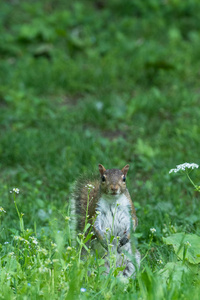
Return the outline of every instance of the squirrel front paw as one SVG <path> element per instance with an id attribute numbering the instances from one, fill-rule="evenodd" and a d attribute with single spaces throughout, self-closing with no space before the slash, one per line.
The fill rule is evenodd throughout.
<path id="1" fill-rule="evenodd" d="M 122 237 L 119 241 L 119 244 L 117 249 L 119 253 L 120 252 L 120 248 L 122 247 L 128 243 L 130 239 L 130 233 L 128 230 Z"/>

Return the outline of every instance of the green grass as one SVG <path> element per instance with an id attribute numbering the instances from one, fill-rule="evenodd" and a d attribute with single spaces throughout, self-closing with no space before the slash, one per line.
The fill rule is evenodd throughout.
<path id="1" fill-rule="evenodd" d="M 136 1 L 132 0 L 90 1 L 5 1 L 1 4 L 0 21 L 0 155 L 1 176 L 0 205 L 6 212 L 0 212 L 1 251 L 0 298 L 9 299 L 89 299 L 181 299 L 199 299 L 199 261 L 191 263 L 187 256 L 194 250 L 192 243 L 183 256 L 165 239 L 185 231 L 192 239 L 200 234 L 199 196 L 185 176 L 169 174 L 169 169 L 187 161 L 199 164 L 200 132 L 199 88 L 200 4 L 198 0 L 182 1 Z M 86 171 L 98 173 L 98 163 L 102 163 L 107 168 L 121 168 L 128 162 L 131 167 L 128 174 L 128 187 L 136 206 L 139 223 L 136 233 L 138 247 L 144 259 L 135 280 L 131 279 L 125 285 L 112 275 L 106 278 L 103 274 L 103 262 L 88 254 L 87 260 L 78 261 L 78 249 L 71 248 L 70 225 L 68 204 L 73 185 L 78 176 Z M 19 213 L 23 213 L 24 230 L 20 224 L 13 198 L 9 191 L 18 186 L 20 193 L 15 197 Z M 190 176 L 198 186 L 200 178 L 199 171 L 195 170 Z M 156 228 L 156 233 L 151 237 L 149 228 Z"/>

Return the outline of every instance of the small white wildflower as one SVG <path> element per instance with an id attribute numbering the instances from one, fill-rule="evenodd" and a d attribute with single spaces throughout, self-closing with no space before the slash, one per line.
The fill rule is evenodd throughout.
<path id="1" fill-rule="evenodd" d="M 46 265 L 52 264 L 52 262 L 49 258 L 44 262 L 45 264 Z"/>
<path id="2" fill-rule="evenodd" d="M 15 241 L 16 240 L 23 241 L 24 243 L 25 239 L 20 236 L 14 236 Z"/>
<path id="3" fill-rule="evenodd" d="M 67 251 L 71 251 L 72 249 L 69 245 L 67 248 Z"/>
<path id="4" fill-rule="evenodd" d="M 47 267 L 43 266 L 42 266 L 38 269 L 40 273 L 47 273 L 49 269 Z"/>
<path id="5" fill-rule="evenodd" d="M 191 245 L 189 241 L 186 241 L 185 244 L 186 246 L 191 247 Z"/>
<path id="6" fill-rule="evenodd" d="M 86 289 L 85 288 L 81 288 L 80 291 L 82 292 L 86 292 Z"/>
<path id="7" fill-rule="evenodd" d="M 14 252 L 9 252 L 8 255 L 10 257 L 14 255 Z"/>
<path id="8" fill-rule="evenodd" d="M 150 230 L 152 234 L 156 232 L 156 229 L 154 228 L 150 228 Z"/>
<path id="9" fill-rule="evenodd" d="M 100 215 L 102 213 L 100 211 L 96 211 L 96 215 Z"/>
<path id="10" fill-rule="evenodd" d="M 92 184 L 88 184 L 84 186 L 89 189 L 90 191 L 90 189 L 94 189 L 95 188 Z"/>
<path id="11" fill-rule="evenodd" d="M 66 266 L 71 267 L 74 265 L 70 263 Z"/>
<path id="12" fill-rule="evenodd" d="M 20 192 L 19 188 L 13 188 L 13 190 L 11 190 L 17 194 L 19 194 L 19 190 Z"/>
<path id="13" fill-rule="evenodd" d="M 24 243 L 28 245 L 29 245 L 29 241 L 25 240 L 24 239 Z"/>
<path id="14" fill-rule="evenodd" d="M 176 173 L 180 171 L 185 171 L 185 169 L 192 169 L 199 168 L 199 165 L 195 163 L 182 163 L 184 164 L 177 165 L 175 169 L 172 169 L 168 172 L 171 173 L 173 172 Z"/>
<path id="15" fill-rule="evenodd" d="M 163 264 L 163 262 L 160 258 L 160 260 L 157 260 L 159 264 Z"/>
<path id="16" fill-rule="evenodd" d="M 4 207 L 0 207 L 0 212 L 2 212 L 6 213 L 6 211 L 2 208 Z"/>
<path id="17" fill-rule="evenodd" d="M 70 219 L 69 215 L 68 217 L 67 215 L 65 218 L 65 221 L 69 221 Z"/>
<path id="18" fill-rule="evenodd" d="M 31 237 L 30 235 L 29 239 L 31 239 L 33 244 L 37 245 L 38 243 L 37 239 L 35 237 Z"/>
<path id="19" fill-rule="evenodd" d="M 49 252 L 45 249 L 43 248 L 39 248 L 38 246 L 37 251 L 38 252 L 39 252 L 45 255 L 49 254 L 47 253 Z"/>
<path id="20" fill-rule="evenodd" d="M 7 245 L 5 244 L 9 244 L 9 242 L 5 242 L 4 244 Z"/>
<path id="21" fill-rule="evenodd" d="M 110 228 L 108 226 L 105 230 L 107 231 L 105 232 L 109 232 L 110 230 Z"/>

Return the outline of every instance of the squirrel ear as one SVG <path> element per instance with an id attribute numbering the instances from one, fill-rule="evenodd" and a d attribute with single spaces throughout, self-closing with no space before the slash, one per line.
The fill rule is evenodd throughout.
<path id="1" fill-rule="evenodd" d="M 99 171 L 101 175 L 102 177 L 103 175 L 106 170 L 103 165 L 99 164 Z"/>
<path id="2" fill-rule="evenodd" d="M 123 170 L 121 170 L 124 175 L 126 176 L 129 169 L 129 165 L 127 165 L 123 168 L 121 169 Z"/>

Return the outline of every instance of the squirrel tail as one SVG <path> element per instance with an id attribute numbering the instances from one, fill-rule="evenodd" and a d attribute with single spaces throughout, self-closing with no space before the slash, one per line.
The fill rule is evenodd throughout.
<path id="1" fill-rule="evenodd" d="M 72 245 L 73 247 L 76 243 L 76 239 L 77 233 L 78 230 L 82 231 L 84 228 L 85 224 L 86 214 L 90 217 L 88 217 L 88 222 L 92 224 L 92 218 L 95 214 L 95 211 L 98 198 L 99 188 L 99 180 L 88 180 L 87 178 L 82 180 L 78 180 L 75 184 L 72 195 L 71 194 L 70 201 L 70 207 L 71 229 L 71 235 Z M 88 207 L 88 212 L 87 210 Z"/>

